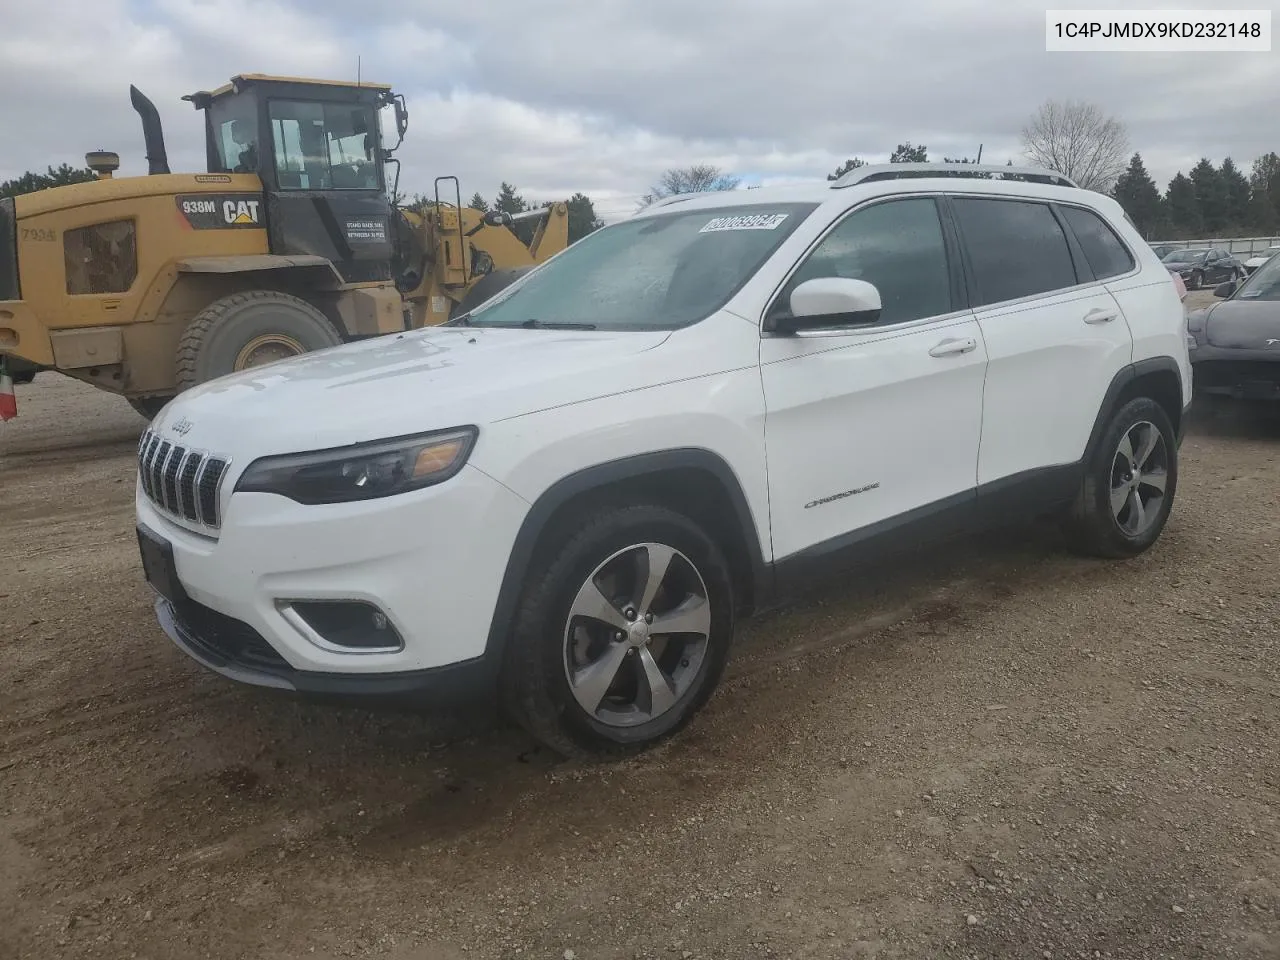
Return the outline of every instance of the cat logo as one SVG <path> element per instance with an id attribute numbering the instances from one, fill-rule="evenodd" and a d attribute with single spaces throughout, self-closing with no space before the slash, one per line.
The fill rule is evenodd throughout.
<path id="1" fill-rule="evenodd" d="M 227 224 L 238 225 L 255 224 L 259 222 L 258 210 L 260 201 L 256 200 L 226 200 L 223 204 L 223 218 Z"/>

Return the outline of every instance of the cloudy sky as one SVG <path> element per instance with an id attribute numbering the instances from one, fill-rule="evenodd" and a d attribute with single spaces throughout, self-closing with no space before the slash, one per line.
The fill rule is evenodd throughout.
<path id="1" fill-rule="evenodd" d="M 712 162 L 752 183 L 823 176 L 849 155 L 883 160 L 899 141 L 927 144 L 931 157 L 973 155 L 982 143 L 984 161 L 1020 160 L 1019 129 L 1045 98 L 1086 98 L 1122 120 L 1159 184 L 1205 155 L 1217 162 L 1229 154 L 1246 170 L 1259 153 L 1280 149 L 1280 129 L 1271 118 L 1280 72 L 1278 53 L 1045 53 L 1044 0 L 913 0 L 881 4 L 810 0 L 415 0 L 1 0 L 0 74 L 6 135 L 0 158 L 0 180 L 64 161 L 80 166 L 87 149 L 111 149 L 122 155 L 121 175 L 146 172 L 140 125 L 129 104 L 128 84 L 137 84 L 161 110 L 172 170 L 205 169 L 199 116 L 180 95 L 217 86 L 241 71 L 354 79 L 359 55 L 364 78 L 392 84 L 406 96 L 412 121 L 402 150 L 402 189 L 426 191 L 435 175 L 458 174 L 465 192 L 492 196 L 504 178 L 534 201 L 587 192 L 607 219 L 626 216 L 663 168 Z M 1129 9 L 1179 7 L 1168 3 L 1128 3 Z"/>

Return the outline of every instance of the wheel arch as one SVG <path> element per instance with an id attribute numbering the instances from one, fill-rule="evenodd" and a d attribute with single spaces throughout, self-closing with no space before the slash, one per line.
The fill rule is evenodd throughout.
<path id="1" fill-rule="evenodd" d="M 740 614 L 762 607 L 772 596 L 772 571 L 763 558 L 757 524 L 741 484 L 729 464 L 720 455 L 702 448 L 679 448 L 627 457 L 586 468 L 557 480 L 533 502 L 513 542 L 497 598 L 484 654 L 499 664 L 523 587 L 524 573 L 539 560 L 539 553 L 556 549 L 555 531 L 575 513 L 622 499 L 642 498 L 692 515 L 720 542 L 733 573 Z"/>
<path id="2" fill-rule="evenodd" d="M 1174 357 L 1162 356 L 1143 359 L 1127 365 L 1114 376 L 1101 403 L 1090 435 L 1083 462 L 1088 463 L 1095 452 L 1111 416 L 1125 403 L 1138 396 L 1147 396 L 1160 404 L 1168 416 L 1178 438 L 1182 436 L 1185 405 L 1183 401 L 1181 371 Z"/>

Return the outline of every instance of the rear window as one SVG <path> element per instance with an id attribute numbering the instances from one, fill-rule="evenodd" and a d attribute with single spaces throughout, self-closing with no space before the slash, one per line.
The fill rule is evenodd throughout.
<path id="1" fill-rule="evenodd" d="M 1073 286 L 1078 282 L 1066 237 L 1048 204 L 1018 200 L 957 197 L 953 202 L 977 286 L 975 307 L 1046 293 Z"/>
<path id="2" fill-rule="evenodd" d="M 1080 245 L 1096 279 L 1100 280 L 1126 273 L 1134 268 L 1136 264 L 1131 254 L 1107 223 L 1093 211 L 1075 207 L 1060 207 L 1064 217 Z"/>

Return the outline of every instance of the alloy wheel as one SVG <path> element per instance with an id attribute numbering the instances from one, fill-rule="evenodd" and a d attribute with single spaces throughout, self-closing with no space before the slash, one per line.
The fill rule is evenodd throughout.
<path id="1" fill-rule="evenodd" d="M 1121 530 L 1130 537 L 1139 537 L 1148 531 L 1157 520 L 1165 497 L 1168 479 L 1169 457 L 1164 437 L 1158 428 L 1150 421 L 1140 421 L 1129 428 L 1121 439 L 1113 459 L 1110 481 L 1110 503 L 1113 515 Z"/>
<path id="2" fill-rule="evenodd" d="M 703 577 L 687 556 L 669 545 L 649 542 L 625 547 L 598 565 L 577 591 L 565 624 L 563 652 L 565 674 L 576 702 L 597 722 L 616 727 L 632 727 L 655 719 L 671 711 L 688 694 L 706 658 L 711 630 L 711 606 Z"/>

